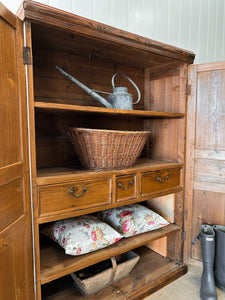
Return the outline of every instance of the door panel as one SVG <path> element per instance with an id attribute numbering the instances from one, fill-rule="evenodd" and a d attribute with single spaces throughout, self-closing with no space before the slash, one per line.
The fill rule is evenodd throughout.
<path id="1" fill-rule="evenodd" d="M 7 184 L 0 187 L 0 196 L 1 194 L 0 203 L 1 216 L 0 221 L 0 231 L 4 229 L 4 228 L 8 226 L 22 216 L 23 216 L 24 212 L 23 193 L 23 183 L 21 179 L 17 180 L 15 180 Z"/>
<path id="2" fill-rule="evenodd" d="M 193 214 L 192 218 L 193 220 L 192 237 L 199 231 L 199 225 L 208 223 L 209 224 L 225 224 L 225 200 L 224 193 L 215 192 L 212 187 L 212 191 L 205 191 L 203 185 L 202 189 L 198 189 L 194 188 L 193 199 Z M 196 245 L 192 247 L 192 258 L 197 259 L 201 258 L 201 250 L 200 243 L 196 244 Z"/>
<path id="3" fill-rule="evenodd" d="M 26 230 L 24 220 L 20 220 L 22 221 L 17 222 L 16 226 L 12 226 L 5 231 L 0 234 L 0 264 L 1 268 L 0 275 L 0 299 L 4 299 L 11 300 L 11 299 L 18 300 L 28 299 L 27 296 L 27 292 L 26 275 L 24 271 L 24 267 L 28 261 L 27 262 L 26 251 L 27 253 L 25 239 L 26 241 Z M 33 298 L 29 298 L 29 300 L 35 299 Z"/>
<path id="4" fill-rule="evenodd" d="M 225 181 L 225 115 L 225 62 L 220 62 L 211 64 L 197 65 L 189 66 L 189 83 L 192 87 L 191 95 L 188 98 L 187 133 L 187 154 L 186 189 L 186 202 L 187 218 L 186 222 L 187 238 L 185 245 L 185 258 L 201 259 L 201 248 L 198 242 L 195 246 L 191 246 L 191 242 L 198 233 L 200 225 L 205 223 L 210 224 L 218 224 L 225 225 L 225 189 L 224 185 Z"/>
<path id="5" fill-rule="evenodd" d="M 25 67 L 22 61 L 23 34 L 22 29 L 22 22 L 10 12 L 0 3 L 0 88 L 0 130 L 1 134 L 0 157 L 0 254 L 0 299 L 15 300 L 19 299 L 24 300 L 34 300 L 33 268 L 32 245 L 31 215 L 30 194 L 28 164 L 28 147 L 26 109 Z"/>
<path id="6" fill-rule="evenodd" d="M 197 87 L 197 101 L 196 130 L 196 140 L 195 138 L 196 149 L 210 150 L 225 150 L 225 144 L 224 133 L 222 129 L 225 128 L 225 107 L 224 103 L 225 89 L 225 70 L 210 70 L 208 71 L 198 72 Z"/>
<path id="7" fill-rule="evenodd" d="M 1 109 L 0 128 L 5 128 L 1 132 L 1 138 L 4 143 L 0 148 L 0 167 L 6 166 L 17 162 L 21 160 L 21 153 L 20 148 L 21 138 L 20 133 L 19 106 L 19 102 L 15 95 L 18 95 L 17 76 L 16 53 L 16 48 L 15 29 L 7 24 L 4 19 L 0 19 L 0 46 L 1 52 L 0 59 L 1 73 L 0 77 L 1 95 Z"/>

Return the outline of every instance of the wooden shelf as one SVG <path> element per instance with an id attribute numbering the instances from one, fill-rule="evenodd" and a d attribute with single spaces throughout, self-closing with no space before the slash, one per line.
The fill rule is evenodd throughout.
<path id="1" fill-rule="evenodd" d="M 100 299 L 109 300 L 142 299 L 147 296 L 178 278 L 187 272 L 187 266 L 183 264 L 179 265 L 172 260 L 161 256 L 145 247 L 142 247 L 134 250 L 134 251 L 141 256 L 139 261 L 128 277 L 110 286 L 95 294 L 88 297 L 89 300 Z M 67 276 L 42 287 L 42 295 L 44 300 L 57 300 L 64 299 L 71 300 L 69 299 L 83 300 L 84 298 L 75 288 L 72 280 L 70 276 Z"/>
<path id="2" fill-rule="evenodd" d="M 82 112 L 82 114 L 87 113 L 85 114 L 90 113 L 117 116 L 125 116 L 143 118 L 183 118 L 185 114 L 181 113 L 161 112 L 155 111 L 133 110 L 126 110 L 114 109 L 102 107 L 83 106 L 67 104 L 53 103 L 39 102 L 35 102 L 34 106 L 39 109 L 51 111 L 61 111 Z"/>
<path id="3" fill-rule="evenodd" d="M 104 177 L 111 174 L 121 175 L 126 174 L 131 174 L 140 170 L 144 172 L 147 171 L 152 171 L 166 169 L 179 168 L 183 167 L 183 163 L 170 162 L 166 161 L 157 160 L 149 159 L 139 159 L 136 163 L 134 167 L 127 169 L 120 170 L 104 171 L 100 171 L 96 172 L 91 170 L 87 170 L 77 169 L 73 166 L 48 168 L 41 168 L 37 170 L 37 177 L 36 181 L 38 185 L 53 184 L 60 182 L 61 183 L 66 182 L 71 180 L 91 178 L 94 177 Z"/>
<path id="4" fill-rule="evenodd" d="M 52 243 L 41 247 L 40 255 L 41 267 L 41 284 L 44 284 L 76 271 L 84 268 L 90 265 L 90 261 L 92 265 L 94 264 L 114 256 L 144 245 L 151 241 L 156 240 L 160 238 L 168 235 L 180 230 L 181 228 L 180 226 L 173 224 L 169 224 L 169 225 L 159 229 L 146 233 L 138 235 L 128 238 L 124 238 L 118 242 L 111 246 L 91 253 L 79 256 L 74 256 L 66 255 L 63 249 L 55 243 Z"/>

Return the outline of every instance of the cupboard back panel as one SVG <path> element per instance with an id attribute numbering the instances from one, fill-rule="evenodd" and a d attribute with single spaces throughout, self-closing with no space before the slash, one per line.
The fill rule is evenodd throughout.
<path id="1" fill-rule="evenodd" d="M 144 68 L 148 67 L 152 69 L 159 66 L 164 69 L 166 64 L 177 63 L 177 61 L 169 55 L 165 55 L 166 50 L 155 47 L 158 49 L 151 48 L 154 42 L 152 41 L 145 41 L 143 47 L 137 46 L 136 41 L 133 40 L 129 34 L 128 41 L 121 40 L 121 39 L 107 33 L 108 37 L 101 31 L 104 27 L 103 24 L 97 24 L 99 31 L 95 32 L 95 36 L 91 36 L 90 32 L 86 31 L 90 24 L 85 25 L 85 28 L 80 28 L 76 25 L 75 31 L 70 32 L 67 30 L 61 30 L 57 28 L 53 28 L 38 24 L 32 24 L 32 32 L 33 42 L 37 44 L 41 44 L 45 46 L 45 48 L 57 49 L 61 52 L 65 52 L 73 53 L 80 56 L 87 57 L 90 53 L 92 57 L 98 58 L 102 61 L 111 61 L 114 65 L 123 62 L 123 65 L 135 68 Z M 139 43 L 138 36 L 137 39 Z M 112 31 L 111 27 L 110 31 Z M 183 57 L 181 61 L 183 61 Z"/>
<path id="2" fill-rule="evenodd" d="M 124 130 L 143 130 L 143 124 L 142 120 L 134 118 L 133 120 L 122 117 L 114 117 L 110 119 L 104 116 L 97 117 L 90 114 L 83 116 L 78 113 L 66 112 L 62 113 L 62 112 L 41 111 L 37 110 L 35 115 L 36 125 L 36 146 L 37 166 L 38 168 L 60 166 L 74 164 L 79 168 L 80 166 L 79 162 L 75 154 L 70 140 L 67 133 L 69 127 L 79 127 L 103 129 Z M 142 156 L 145 156 L 146 149 L 144 149 Z"/>
<path id="3" fill-rule="evenodd" d="M 151 132 L 150 139 L 150 150 L 149 154 L 150 158 L 162 160 L 166 160 L 176 162 L 184 162 L 184 143 L 183 139 L 184 135 L 184 119 L 162 119 L 164 120 L 155 119 L 150 121 L 149 128 Z M 181 140 L 180 145 L 179 145 L 178 141 Z"/>
<path id="4" fill-rule="evenodd" d="M 84 57 L 66 52 L 61 52 L 54 49 L 50 49 L 42 48 L 39 43 L 37 47 L 34 43 L 33 49 L 34 71 L 34 96 L 36 101 L 55 102 L 88 106 L 98 106 L 103 107 L 103 105 L 89 95 L 74 83 L 67 79 L 60 73 L 56 69 L 56 64 L 91 89 L 93 89 L 112 93 L 112 86 L 111 79 L 113 75 L 118 72 L 124 73 L 132 79 L 136 83 L 140 90 L 143 99 L 144 93 L 144 73 L 142 69 L 129 68 L 122 65 L 116 65 L 111 62 L 100 61 L 98 58 L 92 56 L 91 54 Z M 128 92 L 133 95 L 134 102 L 137 100 L 137 92 L 131 83 L 121 76 L 117 76 L 115 79 L 115 86 L 123 86 L 128 87 Z M 134 109 L 143 109 L 143 100 L 141 100 L 138 104 L 134 106 Z M 102 94 L 100 95 L 107 98 L 107 95 Z"/>
<path id="5" fill-rule="evenodd" d="M 166 71 L 153 74 L 150 74 L 150 110 L 155 111 L 163 111 L 170 112 L 185 113 L 185 105 L 181 105 L 181 100 L 182 102 L 180 90 L 181 89 L 180 82 L 180 69 L 178 66 L 177 68 Z"/>

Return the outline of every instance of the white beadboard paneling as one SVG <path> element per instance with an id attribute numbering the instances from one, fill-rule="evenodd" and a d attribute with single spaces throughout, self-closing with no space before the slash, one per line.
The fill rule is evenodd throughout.
<path id="1" fill-rule="evenodd" d="M 77 0 L 72 0 L 72 13 L 88 18 L 93 19 L 93 0 L 81 0 L 83 1 Z"/>
<path id="2" fill-rule="evenodd" d="M 111 1 L 113 0 L 93 0 L 93 17 L 95 20 L 108 25 L 111 25 Z"/>
<path id="3" fill-rule="evenodd" d="M 156 19 L 156 39 L 157 39 L 166 43 L 168 42 L 168 3 L 169 5 L 168 0 L 161 0 L 156 2 L 156 14 L 157 12 Z"/>
<path id="4" fill-rule="evenodd" d="M 180 5 L 181 0 L 168 0 L 169 5 L 168 8 L 169 19 L 168 20 L 168 42 L 173 45 L 180 46 L 181 42 L 180 41 L 180 35 L 181 13 L 180 15 L 181 3 Z"/>
<path id="5" fill-rule="evenodd" d="M 143 22 L 143 1 L 141 0 L 128 0 L 128 30 L 134 33 L 138 34 L 142 34 Z"/>
<path id="6" fill-rule="evenodd" d="M 111 4 L 112 4 L 111 10 L 112 8 L 111 17 L 111 22 L 112 26 L 125 30 L 128 30 L 128 0 L 112 0 Z"/>
<path id="7" fill-rule="evenodd" d="M 223 34 L 222 39 L 223 37 L 223 49 L 222 54 L 224 61 L 225 59 L 225 5 L 224 3 L 223 18 Z"/>
<path id="8" fill-rule="evenodd" d="M 197 54 L 199 52 L 200 40 L 200 36 L 199 38 L 200 32 L 200 3 L 201 5 L 200 0 L 190 0 L 190 12 L 191 10 L 190 17 L 190 21 L 189 40 L 189 44 L 188 49 L 189 49 Z M 197 62 L 198 58 L 198 56 L 196 56 L 195 62 Z"/>
<path id="9" fill-rule="evenodd" d="M 51 1 L 47 0 L 38 0 L 38 2 L 43 4 L 50 5 L 49 2 Z"/>
<path id="10" fill-rule="evenodd" d="M 202 63 L 207 61 L 207 54 L 208 36 L 208 18 L 209 20 L 208 13 L 209 13 L 208 8 L 208 0 L 201 0 L 200 11 L 200 24 L 199 37 L 200 41 L 199 48 L 199 53 L 196 53 L 199 55 L 198 60 L 199 58 L 199 63 Z"/>
<path id="11" fill-rule="evenodd" d="M 206 61 L 214 61 L 215 44 L 216 40 L 216 26 L 217 22 L 216 17 L 216 6 L 218 5 L 218 1 L 216 0 L 207 0 L 209 1 L 208 6 L 209 13 L 208 14 L 208 26 L 207 33 L 208 31 L 207 38 L 207 44 Z"/>
<path id="12" fill-rule="evenodd" d="M 60 9 L 66 11 L 71 12 L 72 10 L 72 0 L 49 0 L 49 5 Z"/>
<path id="13" fill-rule="evenodd" d="M 217 60 L 217 57 L 222 57 L 223 53 L 223 43 L 225 32 L 225 1 L 223 0 L 217 0 L 216 3 L 216 19 L 215 46 L 213 62 Z"/>
<path id="14" fill-rule="evenodd" d="M 156 39 L 156 4 L 157 0 L 143 0 L 143 35 L 152 39 Z"/>
<path id="15" fill-rule="evenodd" d="M 22 1 L 23 0 L 1 0 L 1 3 L 6 6 L 9 10 L 15 14 L 20 5 Z"/>
<path id="16" fill-rule="evenodd" d="M 189 40 L 190 22 L 191 13 L 190 10 L 190 0 L 182 0 L 180 3 L 180 20 L 181 18 L 182 22 L 180 22 L 180 37 L 179 39 L 182 44 L 182 47 L 186 49 L 189 47 Z"/>

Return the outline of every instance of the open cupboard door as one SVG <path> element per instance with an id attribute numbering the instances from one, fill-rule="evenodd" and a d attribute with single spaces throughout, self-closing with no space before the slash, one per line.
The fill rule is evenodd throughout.
<path id="1" fill-rule="evenodd" d="M 33 262 L 31 212 L 29 178 L 28 147 L 27 124 L 26 95 L 25 72 L 25 67 L 23 64 L 23 30 L 21 21 L 0 3 L 0 84 L 1 88 L 0 93 L 0 130 L 1 134 L 0 159 L 0 263 L 0 299 L 11 300 L 21 299 L 22 300 L 30 300 L 35 299 L 34 294 Z"/>
<path id="2" fill-rule="evenodd" d="M 225 96 L 225 62 L 219 62 L 207 64 L 189 66 L 189 82 L 191 89 L 188 99 L 188 112 L 187 117 L 188 121 L 187 130 L 187 157 L 186 190 L 187 228 L 187 237 L 185 251 L 185 256 L 187 259 L 191 258 L 194 260 L 201 260 L 201 249 L 199 241 L 194 246 L 190 246 L 193 239 L 199 232 L 199 226 L 203 224 L 216 224 L 225 225 L 225 177 L 224 173 L 225 167 L 225 104 L 224 100 Z"/>

